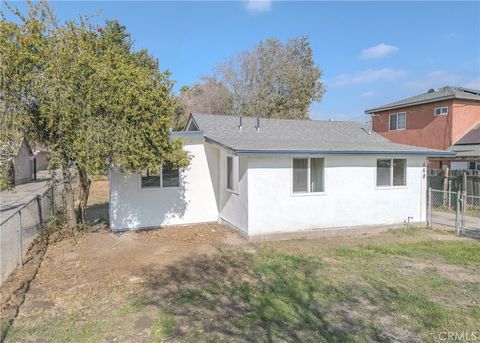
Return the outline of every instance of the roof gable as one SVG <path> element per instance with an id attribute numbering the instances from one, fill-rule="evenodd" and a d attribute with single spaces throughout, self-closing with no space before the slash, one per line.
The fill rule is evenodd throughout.
<path id="1" fill-rule="evenodd" d="M 455 143 L 455 145 L 465 145 L 476 144 L 480 144 L 480 123 L 479 123 L 472 129 L 463 136 L 460 140 Z"/>

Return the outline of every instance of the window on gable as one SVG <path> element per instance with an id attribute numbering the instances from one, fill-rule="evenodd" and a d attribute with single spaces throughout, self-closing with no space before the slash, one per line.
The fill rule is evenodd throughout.
<path id="1" fill-rule="evenodd" d="M 376 183 L 377 187 L 404 186 L 406 185 L 406 178 L 407 166 L 406 159 L 377 159 L 377 172 Z"/>
<path id="2" fill-rule="evenodd" d="M 292 189 L 293 193 L 305 193 L 324 192 L 324 158 L 293 158 L 292 185 Z"/>
<path id="3" fill-rule="evenodd" d="M 390 114 L 390 122 L 389 124 L 390 130 L 404 130 L 406 127 L 406 114 L 407 113 L 403 112 L 402 113 L 398 113 Z"/>
<path id="4" fill-rule="evenodd" d="M 447 115 L 448 113 L 448 107 L 437 107 L 439 108 L 435 108 L 434 113 L 437 116 Z"/>
<path id="5" fill-rule="evenodd" d="M 234 192 L 238 192 L 239 174 L 239 163 L 238 156 L 227 156 L 227 190 Z"/>

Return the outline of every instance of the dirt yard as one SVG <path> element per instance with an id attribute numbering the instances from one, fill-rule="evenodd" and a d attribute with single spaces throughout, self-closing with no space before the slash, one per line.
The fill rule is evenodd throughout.
<path id="1" fill-rule="evenodd" d="M 37 275 L 31 284 L 24 303 L 6 338 L 6 342 L 78 342 L 237 341 L 245 342 L 300 341 L 310 342 L 381 341 L 437 341 L 440 333 L 446 331 L 477 331 L 480 318 L 480 242 L 458 237 L 449 232 L 419 228 L 364 235 L 256 243 L 248 242 L 235 232 L 216 224 L 114 234 L 108 231 L 88 232 L 49 246 Z M 92 195 L 92 204 L 101 203 L 106 193 L 97 189 Z"/>

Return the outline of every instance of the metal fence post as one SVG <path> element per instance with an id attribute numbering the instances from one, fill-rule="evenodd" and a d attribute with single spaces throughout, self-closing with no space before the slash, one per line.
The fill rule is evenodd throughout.
<path id="1" fill-rule="evenodd" d="M 20 266 L 23 267 L 23 241 L 22 218 L 21 211 L 19 211 L 19 231 L 18 229 L 19 235 L 18 239 L 19 245 L 19 258 Z"/>
<path id="2" fill-rule="evenodd" d="M 460 219 L 461 197 L 458 191 L 457 194 L 457 199 L 456 210 L 455 225 L 457 233 L 458 234 L 460 234 Z"/>
<path id="3" fill-rule="evenodd" d="M 43 219 L 42 210 L 41 199 L 42 199 L 40 195 L 37 195 L 36 198 L 38 210 L 39 218 L 39 226 L 40 228 L 43 224 Z"/>
<path id="4" fill-rule="evenodd" d="M 51 189 L 51 200 L 52 216 L 56 215 L 55 214 L 55 208 L 54 191 L 54 187 L 52 184 Z"/>
<path id="5" fill-rule="evenodd" d="M 431 227 L 432 222 L 431 224 L 432 217 L 431 219 L 432 213 L 432 191 L 431 187 L 428 188 L 428 192 L 427 215 L 427 226 L 430 227 Z"/>

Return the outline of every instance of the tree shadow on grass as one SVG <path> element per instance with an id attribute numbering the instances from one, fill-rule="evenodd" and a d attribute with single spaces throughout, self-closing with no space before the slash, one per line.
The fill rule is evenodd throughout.
<path id="1" fill-rule="evenodd" d="M 200 256 L 189 258 L 175 265 L 162 269 L 150 267 L 142 269 L 147 289 L 153 295 L 149 303 L 174 316 L 177 320 L 176 328 L 169 338 L 180 341 L 217 340 L 256 342 L 290 341 L 313 342 L 322 341 L 343 342 L 357 339 L 361 337 L 366 340 L 387 341 L 381 334 L 379 329 L 364 321 L 363 316 L 351 309 L 350 305 L 356 302 L 348 288 L 342 288 L 332 285 L 326 277 L 328 269 L 316 258 L 275 253 L 266 253 L 259 256 L 243 252 L 222 251 L 212 256 Z"/>

